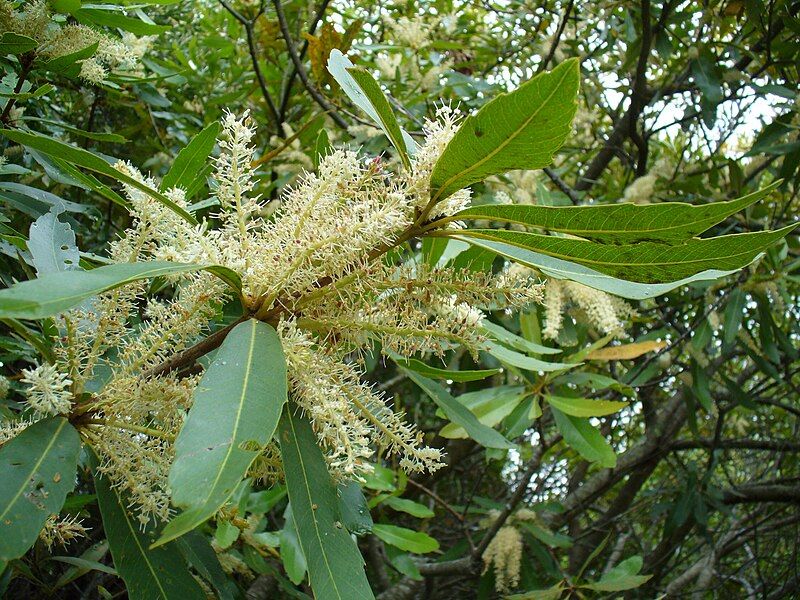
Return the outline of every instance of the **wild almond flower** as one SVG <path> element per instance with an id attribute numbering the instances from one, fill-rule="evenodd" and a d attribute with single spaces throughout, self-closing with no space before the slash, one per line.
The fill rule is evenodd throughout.
<path id="1" fill-rule="evenodd" d="M 623 300 L 599 290 L 575 282 L 551 278 L 547 282 L 545 289 L 544 303 L 545 311 L 545 325 L 542 331 L 543 337 L 547 339 L 556 339 L 561 330 L 563 322 L 563 315 L 569 302 L 576 306 L 589 325 L 595 328 L 602 334 L 612 334 L 620 337 L 625 331 L 625 321 L 636 315 L 635 309 Z"/>
<path id="2" fill-rule="evenodd" d="M 67 374 L 59 371 L 56 365 L 42 364 L 33 369 L 26 369 L 22 371 L 23 376 L 21 381 L 29 386 L 26 392 L 27 402 L 37 415 L 47 416 L 68 414 L 72 406 L 72 394 L 69 388 L 72 383 Z"/>
<path id="3" fill-rule="evenodd" d="M 286 358 L 291 400 L 310 421 L 333 476 L 341 480 L 363 478 L 380 448 L 408 472 L 432 471 L 442 466 L 442 451 L 425 445 L 422 433 L 362 378 L 361 357 L 379 347 L 385 355 L 439 355 L 461 344 L 475 354 L 486 344 L 479 325 L 486 311 L 520 307 L 541 299 L 541 286 L 531 272 L 505 271 L 493 274 L 418 263 L 416 259 L 380 260 L 387 252 L 414 237 L 414 224 L 429 199 L 431 169 L 457 129 L 458 112 L 445 106 L 438 109 L 438 120 L 426 123 L 426 138 L 413 159 L 410 171 L 395 172 L 390 164 L 363 157 L 350 149 L 337 149 L 322 159 L 316 173 L 303 173 L 284 193 L 279 208 L 272 210 L 256 191 L 254 131 L 247 113 L 240 117 L 227 113 L 223 119 L 213 189 L 219 203 L 218 228 L 190 224 L 138 188 L 123 185 L 134 222 L 109 248 L 113 262 L 128 263 L 153 260 L 222 265 L 240 274 L 244 312 L 276 326 Z M 38 367 L 27 375 L 29 403 L 41 414 L 68 414 L 83 438 L 100 457 L 100 472 L 127 497 L 142 524 L 171 517 L 167 476 L 174 457 L 173 446 L 201 377 L 158 369 L 165 361 L 202 339 L 210 324 L 219 317 L 229 293 L 222 283 L 205 271 L 169 277 L 172 293 L 147 296 L 145 282 L 123 286 L 57 316 L 56 364 Z M 252 464 L 249 475 L 267 481 L 282 477 L 278 450 L 273 444 L 266 447 Z M 461 191 L 433 208 L 432 218 L 450 215 L 469 204 L 469 191 Z M 129 177 L 156 189 L 159 185 L 130 164 L 121 161 L 114 166 Z M 185 191 L 177 187 L 163 192 L 176 205 L 186 208 Z M 7 427 L 0 431 L 0 442 L 14 433 Z"/>
<path id="4" fill-rule="evenodd" d="M 83 524 L 78 516 L 69 516 L 61 518 L 57 515 L 53 515 L 46 520 L 43 529 L 39 532 L 39 537 L 50 551 L 55 546 L 65 546 L 75 539 L 86 536 L 88 529 Z"/>

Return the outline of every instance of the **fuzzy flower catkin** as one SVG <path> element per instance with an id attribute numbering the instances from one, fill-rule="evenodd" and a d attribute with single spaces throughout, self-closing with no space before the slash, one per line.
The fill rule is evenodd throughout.
<path id="1" fill-rule="evenodd" d="M 482 556 L 486 570 L 492 566 L 495 577 L 495 586 L 498 592 L 505 593 L 517 587 L 520 579 L 521 561 L 523 549 L 523 541 L 521 533 L 513 526 L 507 525 L 501 527 L 484 552 Z"/>
<path id="2" fill-rule="evenodd" d="M 544 301 L 545 313 L 545 326 L 542 331 L 543 337 L 547 339 L 555 339 L 561 330 L 563 322 L 563 316 L 568 301 L 575 305 L 588 324 L 603 334 L 611 334 L 619 337 L 624 333 L 625 321 L 635 316 L 636 312 L 631 306 L 619 298 L 579 283 L 551 278 L 546 284 Z"/>
<path id="3" fill-rule="evenodd" d="M 72 395 L 69 388 L 73 381 L 65 374 L 60 372 L 55 365 L 47 364 L 42 364 L 33 369 L 26 369 L 22 371 L 23 377 L 21 381 L 29 386 L 26 392 L 28 405 L 38 414 L 45 416 L 50 416 L 69 413 L 72 405 Z"/>

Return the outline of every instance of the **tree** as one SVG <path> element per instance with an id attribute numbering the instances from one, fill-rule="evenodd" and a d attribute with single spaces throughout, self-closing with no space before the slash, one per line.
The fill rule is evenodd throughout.
<path id="1" fill-rule="evenodd" d="M 0 6 L 3 56 L 2 275 L 0 310 L 4 394 L 0 431 L 0 589 L 10 597 L 259 598 L 312 595 L 318 598 L 545 598 L 716 596 L 790 598 L 798 590 L 798 248 L 795 217 L 798 185 L 798 15 L 792 2 L 517 2 L 475 5 L 440 1 L 396 5 L 221 2 L 137 7 L 30 2 Z"/>

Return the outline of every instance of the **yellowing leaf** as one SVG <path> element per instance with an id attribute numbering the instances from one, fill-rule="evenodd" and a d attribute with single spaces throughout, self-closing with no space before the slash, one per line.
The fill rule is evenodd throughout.
<path id="1" fill-rule="evenodd" d="M 636 358 L 646 353 L 656 351 L 666 346 L 666 342 L 662 341 L 645 341 L 603 348 L 593 351 L 587 355 L 587 359 L 607 361 L 614 360 L 628 360 Z"/>

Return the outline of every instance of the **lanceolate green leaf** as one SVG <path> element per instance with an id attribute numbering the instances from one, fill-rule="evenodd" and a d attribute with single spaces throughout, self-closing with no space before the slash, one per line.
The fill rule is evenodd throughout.
<path id="1" fill-rule="evenodd" d="M 727 270 L 709 269 L 692 276 L 680 280 L 657 284 L 640 283 L 616 278 L 585 266 L 505 243 L 475 238 L 462 238 L 479 248 L 484 248 L 513 261 L 539 270 L 546 275 L 558 279 L 568 279 L 622 297 L 637 300 L 641 300 L 655 297 L 687 284 L 699 281 L 715 280 L 735 273 L 738 269 Z"/>
<path id="2" fill-rule="evenodd" d="M 117 170 L 102 157 L 86 150 L 70 145 L 47 136 L 18 130 L 0 129 L 0 134 L 17 143 L 84 168 L 107 176 L 141 190 L 192 224 L 197 224 L 196 220 L 191 214 L 158 191 L 135 179 Z"/>
<path id="3" fill-rule="evenodd" d="M 333 49 L 330 53 L 327 65 L 328 70 L 353 103 L 368 115 L 377 125 L 381 127 L 394 144 L 394 141 L 384 126 L 383 119 L 372 102 L 371 98 L 366 95 L 349 70 L 355 66 L 339 49 Z M 404 143 L 405 151 L 409 154 L 414 154 L 417 145 L 408 134 L 401 129 L 401 136 Z"/>
<path id="4" fill-rule="evenodd" d="M 190 572 L 177 546 L 172 544 L 156 549 L 149 548 L 155 538 L 153 522 L 143 530 L 139 521 L 128 512 L 126 500 L 117 488 L 112 488 L 107 478 L 96 474 L 94 479 L 105 535 L 108 540 L 115 567 L 125 583 L 129 600 L 204 600 L 206 596 Z M 97 458 L 92 455 L 92 461 L 96 468 Z"/>
<path id="5" fill-rule="evenodd" d="M 533 371 L 551 372 L 574 368 L 580 363 L 564 363 L 548 362 L 533 358 L 515 351 L 496 343 L 490 341 L 487 342 L 488 352 L 502 363 L 526 370 Z"/>
<path id="6" fill-rule="evenodd" d="M 578 417 L 597 417 L 612 414 L 629 405 L 624 402 L 601 400 L 593 400 L 585 398 L 576 398 L 548 395 L 545 398 L 548 403 L 566 414 Z"/>
<path id="7" fill-rule="evenodd" d="M 359 67 L 352 67 L 347 70 L 372 105 L 378 117 L 381 127 L 398 152 L 401 160 L 406 169 L 410 169 L 411 165 L 402 132 L 389 102 L 379 85 L 366 69 Z"/>
<path id="8" fill-rule="evenodd" d="M 481 423 L 489 427 L 494 427 L 510 414 L 526 396 L 525 388 L 521 386 L 497 386 L 463 394 L 458 397 L 458 401 L 469 409 Z M 467 438 L 466 430 L 450 422 L 440 431 L 440 435 L 445 438 Z"/>
<path id="9" fill-rule="evenodd" d="M 433 367 L 415 359 L 403 359 L 399 357 L 393 358 L 397 364 L 427 377 L 435 379 L 441 379 L 460 382 L 467 382 L 485 379 L 500 372 L 500 369 L 487 369 L 477 370 L 455 371 Z"/>
<path id="10" fill-rule="evenodd" d="M 480 423 L 473 413 L 450 394 L 443 386 L 412 371 L 403 368 L 403 370 L 435 403 L 445 414 L 450 421 L 463 428 L 471 438 L 483 446 L 489 448 L 511 449 L 516 446 L 495 430 Z"/>
<path id="11" fill-rule="evenodd" d="M 468 185 L 482 180 L 489 176 L 515 169 L 537 169 L 550 165 L 554 153 L 560 148 L 569 132 L 571 123 L 577 107 L 576 100 L 579 84 L 579 64 L 576 58 L 562 63 L 551 71 L 536 76 L 511 93 L 499 95 L 487 104 L 476 115 L 467 117 L 436 163 L 431 176 L 431 202 L 436 203 Z"/>
<path id="12" fill-rule="evenodd" d="M 207 270 L 213 273 L 231 285 L 235 285 L 239 277 L 228 268 L 217 266 L 207 266 L 159 261 L 150 261 L 139 263 L 124 263 L 109 265 L 85 271 L 66 271 L 51 273 L 39 278 L 21 282 L 11 287 L 0 291 L 0 318 L 35 319 L 45 318 L 66 310 L 79 304 L 86 299 L 99 294 L 139 280 L 199 270 Z"/>
<path id="13" fill-rule="evenodd" d="M 679 202 L 667 202 L 651 204 L 635 204 L 627 203 L 589 206 L 572 206 L 560 207 L 537 205 L 482 205 L 469 208 L 453 216 L 451 220 L 489 220 L 521 224 L 534 228 L 578 236 L 594 241 L 621 244 L 646 241 L 678 243 L 698 235 L 730 216 L 760 200 L 780 185 L 782 181 L 777 181 L 766 188 L 734 200 L 697 205 Z"/>
<path id="14" fill-rule="evenodd" d="M 650 242 L 622 245 L 601 244 L 596 242 L 515 231 L 486 229 L 462 230 L 458 237 L 469 240 L 476 238 L 505 243 L 563 260 L 577 263 L 614 277 L 642 283 L 662 283 L 690 277 L 708 269 L 737 270 L 752 262 L 760 253 L 794 229 L 798 224 L 793 224 L 778 230 L 736 234 L 704 239 L 691 239 L 676 245 Z"/>
<path id="15" fill-rule="evenodd" d="M 166 526 L 158 544 L 163 544 L 193 529 L 211 517 L 226 503 L 260 451 L 272 438 L 287 398 L 287 380 L 285 360 L 278 335 L 270 325 L 252 319 L 235 327 L 229 334 L 219 349 L 212 364 L 205 372 L 194 394 L 194 400 L 186 421 L 175 443 L 175 457 L 169 477 L 173 503 L 185 510 Z"/>
<path id="16" fill-rule="evenodd" d="M 161 185 L 161 189 L 166 190 L 177 186 L 187 191 L 195 188 L 195 180 L 198 176 L 202 177 L 208 158 L 214 147 L 220 127 L 219 122 L 214 122 L 200 132 L 179 152 L 170 169 L 163 179 Z"/>
<path id="17" fill-rule="evenodd" d="M 35 541 L 47 518 L 60 511 L 68 492 L 74 488 L 80 441 L 78 433 L 64 417 L 52 417 L 32 424 L 0 448 L 0 565 L 23 555 Z"/>
<path id="18" fill-rule="evenodd" d="M 362 558 L 355 543 L 341 522 L 336 488 L 331 481 L 324 458 L 309 423 L 292 413 L 292 407 L 287 405 L 279 425 L 279 440 L 289 498 L 300 544 L 306 558 L 311 586 L 317 600 L 353 600 L 372 599 L 373 595 L 366 577 Z"/>
<path id="19" fill-rule="evenodd" d="M 373 527 L 373 533 L 384 542 L 405 551 L 420 554 L 436 551 L 439 547 L 439 544 L 437 540 L 422 532 L 418 532 L 407 528 L 386 524 L 375 524 Z"/>
<path id="20" fill-rule="evenodd" d="M 551 406 L 551 411 L 554 417 L 556 424 L 566 443 L 588 461 L 599 463 L 602 467 L 613 468 L 616 464 L 616 456 L 612 448 L 599 431 L 594 428 L 587 419 L 568 415 Z"/>

